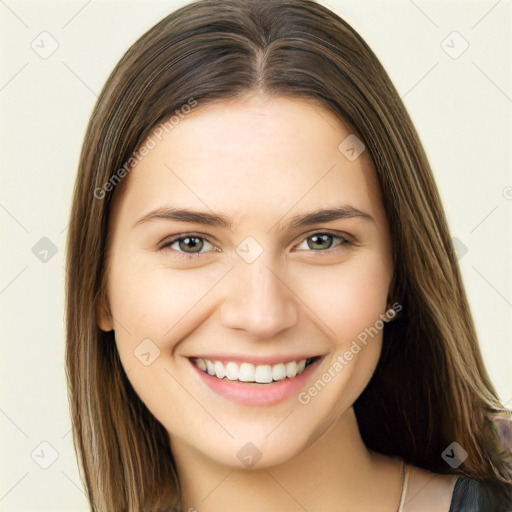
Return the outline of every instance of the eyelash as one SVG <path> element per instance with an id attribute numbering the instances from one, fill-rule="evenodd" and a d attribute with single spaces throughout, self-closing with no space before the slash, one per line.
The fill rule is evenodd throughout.
<path id="1" fill-rule="evenodd" d="M 209 241 L 207 237 L 199 233 L 186 233 L 174 237 L 161 246 L 158 250 L 165 251 L 169 250 L 176 253 L 178 257 L 187 260 L 197 258 L 206 253 L 203 252 L 197 253 L 190 253 L 170 248 L 173 244 L 187 238 L 198 238 L 211 244 L 214 248 L 216 247 L 213 243 Z M 332 253 L 338 248 L 348 245 L 355 245 L 349 239 L 341 235 L 328 231 L 316 231 L 304 238 L 298 245 L 299 245 L 316 235 L 327 235 L 335 239 L 341 240 L 338 244 L 328 249 L 320 250 L 307 249 L 307 250 L 302 249 L 298 252 L 305 252 L 310 251 L 321 254 Z M 212 252 L 216 252 L 215 248 L 214 251 L 207 251 L 207 253 Z"/>

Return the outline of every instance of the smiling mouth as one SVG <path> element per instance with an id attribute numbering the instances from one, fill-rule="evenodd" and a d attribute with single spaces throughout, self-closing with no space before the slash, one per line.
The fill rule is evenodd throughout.
<path id="1" fill-rule="evenodd" d="M 192 363 L 205 373 L 220 380 L 224 380 L 251 383 L 266 384 L 287 379 L 292 379 L 304 372 L 307 367 L 317 361 L 321 356 L 310 357 L 310 358 L 287 362 L 278 363 L 273 365 L 266 364 L 256 365 L 246 362 L 238 363 L 231 361 L 226 363 L 216 360 L 212 360 L 205 358 L 191 358 Z"/>

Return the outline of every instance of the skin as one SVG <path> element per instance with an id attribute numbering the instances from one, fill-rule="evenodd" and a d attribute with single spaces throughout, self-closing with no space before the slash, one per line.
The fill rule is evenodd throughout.
<path id="1" fill-rule="evenodd" d="M 194 110 L 158 143 L 125 179 L 112 211 L 107 294 L 110 310 L 98 310 L 99 325 L 104 331 L 114 330 L 121 362 L 136 392 L 168 432 L 181 483 L 184 511 L 194 506 L 198 511 L 337 510 L 396 511 L 401 489 L 400 462 L 368 451 L 361 440 L 352 406 L 370 379 L 381 352 L 382 330 L 306 405 L 299 403 L 296 394 L 276 404 L 264 406 L 239 404 L 218 395 L 205 385 L 188 358 L 213 353 L 270 356 L 308 353 L 325 356 L 309 378 L 305 390 L 331 368 L 339 355 L 346 352 L 359 333 L 374 325 L 390 304 L 388 294 L 392 277 L 391 238 L 374 171 L 366 152 L 352 162 L 337 148 L 352 131 L 330 112 L 304 99 L 274 98 L 252 95 L 242 101 L 218 103 Z M 137 222 L 152 211 L 171 206 L 220 214 L 233 220 L 231 228 L 158 218 Z M 344 218 L 293 229 L 287 225 L 291 216 L 333 206 L 350 206 L 371 215 L 371 220 L 362 217 Z M 202 252 L 186 259 L 187 246 L 169 242 L 172 235 L 202 236 Z M 264 252 L 248 264 L 235 249 L 249 235 Z M 249 442 L 258 448 L 262 458 L 252 468 L 245 467 L 236 454 Z M 133 354 L 143 339 L 161 352 L 147 367 Z M 308 245 L 308 237 L 328 231 L 334 235 L 327 250 Z"/>

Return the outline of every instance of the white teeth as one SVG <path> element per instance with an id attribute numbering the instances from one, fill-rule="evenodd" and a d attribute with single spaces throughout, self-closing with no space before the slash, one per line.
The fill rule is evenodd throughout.
<path id="1" fill-rule="evenodd" d="M 273 380 L 277 381 L 286 378 L 286 372 L 284 363 L 280 363 L 275 365 L 272 367 L 272 376 Z"/>
<path id="2" fill-rule="evenodd" d="M 226 375 L 229 380 L 238 380 L 239 374 L 239 369 L 237 364 L 233 362 L 228 362 L 226 366 Z"/>
<path id="3" fill-rule="evenodd" d="M 302 373 L 306 369 L 307 360 L 293 361 L 286 363 L 280 363 L 273 365 L 256 365 L 244 362 L 239 365 L 234 362 L 229 362 L 225 364 L 220 361 L 213 361 L 206 358 L 197 358 L 192 360 L 201 370 L 220 379 L 226 379 L 233 381 L 264 383 L 269 383 L 287 378 L 293 378 Z"/>
<path id="4" fill-rule="evenodd" d="M 224 366 L 221 362 L 217 361 L 215 361 L 214 364 L 214 369 L 216 377 L 220 379 L 224 378 L 226 374 L 226 371 Z"/>
<path id="5" fill-rule="evenodd" d="M 268 383 L 272 382 L 273 377 L 272 376 L 272 370 L 270 365 L 258 365 L 255 369 L 255 381 L 258 383 Z"/>
<path id="6" fill-rule="evenodd" d="M 238 380 L 239 380 L 243 382 L 255 382 L 255 368 L 253 364 L 247 363 L 242 363 L 239 370 L 239 375 Z"/>
<path id="7" fill-rule="evenodd" d="M 291 361 L 293 362 L 290 362 L 285 365 L 286 375 L 288 378 L 292 378 L 296 376 L 297 374 L 297 365 L 295 361 Z"/>

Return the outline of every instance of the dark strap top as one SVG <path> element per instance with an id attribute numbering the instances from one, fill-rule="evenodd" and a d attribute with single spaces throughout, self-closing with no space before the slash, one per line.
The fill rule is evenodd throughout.
<path id="1" fill-rule="evenodd" d="M 502 498 L 498 498 L 488 485 L 465 477 L 461 477 L 456 481 L 449 512 L 512 512 L 512 504 L 509 500 L 505 499 L 509 503 L 505 503 Z"/>

